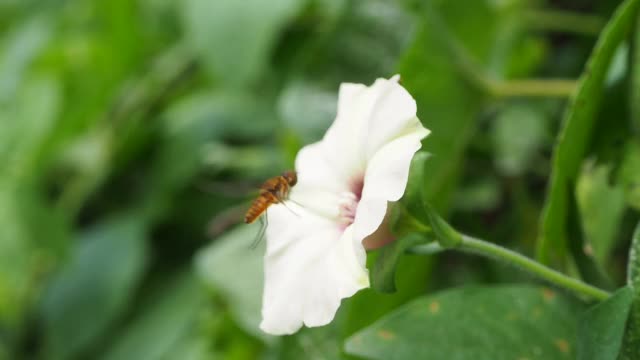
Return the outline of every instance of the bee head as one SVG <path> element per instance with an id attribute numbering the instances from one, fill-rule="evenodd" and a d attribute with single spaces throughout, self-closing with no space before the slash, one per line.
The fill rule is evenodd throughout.
<path id="1" fill-rule="evenodd" d="M 297 175 L 295 171 L 284 171 L 282 175 L 290 186 L 294 186 L 297 182 Z"/>

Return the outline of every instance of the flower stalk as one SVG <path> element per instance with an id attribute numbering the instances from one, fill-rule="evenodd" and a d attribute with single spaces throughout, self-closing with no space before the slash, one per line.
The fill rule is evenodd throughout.
<path id="1" fill-rule="evenodd" d="M 452 249 L 472 253 L 491 258 L 500 260 L 506 263 L 513 265 L 554 285 L 568 290 L 578 295 L 601 301 L 606 299 L 611 295 L 608 292 L 583 282 L 579 280 L 559 272 L 516 252 L 487 241 L 463 235 L 457 246 L 448 248 L 432 243 L 411 248 L 409 251 L 415 254 L 433 254 L 435 251 L 434 246 L 440 246 L 443 250 Z"/>

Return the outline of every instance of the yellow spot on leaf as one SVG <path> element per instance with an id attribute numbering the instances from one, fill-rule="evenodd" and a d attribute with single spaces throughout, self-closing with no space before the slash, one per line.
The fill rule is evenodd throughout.
<path id="1" fill-rule="evenodd" d="M 569 353 L 570 347 L 569 343 L 564 339 L 558 339 L 554 341 L 554 343 L 559 350 L 563 353 Z"/>
<path id="2" fill-rule="evenodd" d="M 429 309 L 432 314 L 434 314 L 438 313 L 440 309 L 440 305 L 439 302 L 435 301 L 434 301 L 429 304 Z"/>
<path id="3" fill-rule="evenodd" d="M 554 299 L 556 295 L 555 292 L 548 288 L 543 288 L 542 293 L 544 300 L 548 302 Z"/>
<path id="4" fill-rule="evenodd" d="M 391 340 L 395 338 L 395 334 L 387 330 L 382 329 L 377 332 L 378 337 L 379 337 L 384 340 Z"/>
<path id="5" fill-rule="evenodd" d="M 593 248 L 591 244 L 588 243 L 583 246 L 583 252 L 588 256 L 592 257 L 594 253 Z"/>
<path id="6" fill-rule="evenodd" d="M 539 307 L 535 307 L 532 312 L 532 317 L 535 318 L 540 318 L 542 314 L 542 309 Z"/>

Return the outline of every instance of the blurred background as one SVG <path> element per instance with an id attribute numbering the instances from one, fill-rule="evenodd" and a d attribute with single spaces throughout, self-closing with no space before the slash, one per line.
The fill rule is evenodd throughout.
<path id="1" fill-rule="evenodd" d="M 333 324 L 277 339 L 259 331 L 263 248 L 249 249 L 259 227 L 241 224 L 244 212 L 261 181 L 292 167 L 298 148 L 320 139 L 335 115 L 338 85 L 342 82 L 372 83 L 376 78 L 401 74 L 403 84 L 415 96 L 421 121 L 433 131 L 423 147 L 435 155 L 429 162 L 429 182 L 425 185 L 435 206 L 461 230 L 532 255 L 550 170 L 550 155 L 566 101 L 601 30 L 620 1 L 572 0 L 405 0 L 0 0 L 0 359 L 347 359 L 341 347 L 345 338 L 415 296 L 462 284 L 514 281 L 522 276 L 485 260 L 454 254 L 404 257 L 400 264 L 397 294 L 383 295 L 367 289 L 344 301 Z M 582 215 L 596 219 L 583 229 L 612 284 L 622 282 L 626 244 L 632 226 L 626 215 L 640 200 L 609 180 L 614 168 L 607 161 L 620 157 L 625 128 L 608 126 L 597 139 L 598 146 L 582 167 L 576 195 Z M 628 118 L 626 95 L 628 45 L 619 47 L 608 75 L 601 119 Z"/>

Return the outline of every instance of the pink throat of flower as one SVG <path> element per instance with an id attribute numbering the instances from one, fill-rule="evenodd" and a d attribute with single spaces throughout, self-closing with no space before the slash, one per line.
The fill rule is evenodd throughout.
<path id="1" fill-rule="evenodd" d="M 351 182 L 350 191 L 346 191 L 340 194 L 339 214 L 341 222 L 348 226 L 354 222 L 359 202 L 360 201 L 364 184 L 364 179 L 361 175 Z"/>

